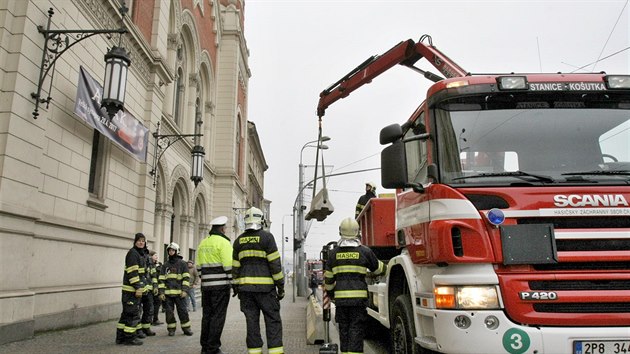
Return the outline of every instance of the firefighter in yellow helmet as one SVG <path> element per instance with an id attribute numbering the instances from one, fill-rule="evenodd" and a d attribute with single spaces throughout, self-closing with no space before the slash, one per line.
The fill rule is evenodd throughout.
<path id="1" fill-rule="evenodd" d="M 329 252 L 329 256 L 325 264 L 325 288 L 330 298 L 335 301 L 336 309 L 335 321 L 338 323 L 341 353 L 363 353 L 363 344 L 365 329 L 365 324 L 367 320 L 367 303 L 368 295 L 365 277 L 369 270 L 374 275 L 384 274 L 386 265 L 378 259 L 371 249 L 361 244 L 359 238 L 359 226 L 356 220 L 349 217 L 341 221 L 339 231 L 341 238 L 335 248 Z"/>
<path id="2" fill-rule="evenodd" d="M 280 315 L 280 301 L 284 296 L 284 279 L 280 257 L 274 237 L 271 233 L 263 229 L 265 222 L 263 213 L 260 209 L 253 207 L 245 212 L 245 232 L 234 241 L 233 264 L 233 275 L 236 286 L 235 290 L 240 300 L 240 309 L 245 314 L 247 328 L 246 343 L 249 353 L 262 353 L 263 341 L 261 337 L 259 319 L 262 311 L 265 322 L 268 353 L 273 354 L 284 353 L 282 338 L 282 323 Z"/>
<path id="3" fill-rule="evenodd" d="M 377 185 L 372 182 L 366 182 L 365 187 L 365 194 L 360 197 L 357 203 L 355 210 L 355 219 L 358 217 L 361 212 L 365 207 L 370 199 L 376 197 L 375 190 L 376 192 L 376 186 Z"/>
<path id="4" fill-rule="evenodd" d="M 198 247 L 196 258 L 197 269 L 201 278 L 202 306 L 202 314 L 200 343 L 202 348 L 202 354 L 221 354 L 221 337 L 224 327 L 230 296 L 230 290 L 232 286 L 232 262 L 233 250 L 231 240 L 226 234 L 227 216 L 220 216 L 209 222 L 212 226 L 208 236 L 201 241 Z"/>

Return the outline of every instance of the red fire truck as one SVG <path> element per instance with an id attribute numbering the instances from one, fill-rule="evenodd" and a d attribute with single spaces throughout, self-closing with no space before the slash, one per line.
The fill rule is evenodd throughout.
<path id="1" fill-rule="evenodd" d="M 397 189 L 395 198 L 373 198 L 359 217 L 364 242 L 389 264 L 386 274 L 369 285 L 369 315 L 390 330 L 394 353 L 560 353 L 575 354 L 630 353 L 630 76 L 601 73 L 505 74 L 470 74 L 438 50 L 425 34 L 419 41 L 403 41 L 382 55 L 372 57 L 321 93 L 317 112 L 321 120 L 327 107 L 396 65 L 408 66 L 433 81 L 425 99 L 404 123 L 390 125 L 381 130 L 380 143 L 386 145 L 381 154 L 382 186 Z M 438 69 L 445 78 L 414 66 L 422 58 Z"/>

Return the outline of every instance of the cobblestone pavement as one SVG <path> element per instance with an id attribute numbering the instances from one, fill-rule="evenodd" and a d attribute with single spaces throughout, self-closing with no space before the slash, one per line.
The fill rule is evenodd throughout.
<path id="1" fill-rule="evenodd" d="M 199 307 L 196 312 L 190 312 L 193 336 L 185 336 L 179 327 L 174 337 L 168 337 L 165 324 L 151 327 L 158 335 L 146 338 L 142 346 L 124 346 L 115 344 L 115 335 L 117 319 L 80 328 L 47 332 L 39 334 L 31 339 L 0 345 L 0 353 L 44 353 L 49 354 L 62 353 L 66 354 L 92 353 L 200 353 L 201 348 L 199 343 L 200 325 L 202 313 Z M 294 303 L 290 295 L 281 301 L 281 314 L 283 321 L 283 342 L 286 354 L 297 353 L 302 354 L 319 353 L 320 344 L 310 345 L 306 343 L 306 307 L 309 301 L 303 297 L 297 297 Z M 224 331 L 222 337 L 222 350 L 228 354 L 241 354 L 246 353 L 245 335 L 246 328 L 244 315 L 240 312 L 238 299 L 231 297 Z M 331 337 L 338 338 L 331 323 Z M 164 314 L 160 313 L 159 319 L 164 322 Z M 264 339 L 264 325 L 262 325 L 263 337 Z"/>

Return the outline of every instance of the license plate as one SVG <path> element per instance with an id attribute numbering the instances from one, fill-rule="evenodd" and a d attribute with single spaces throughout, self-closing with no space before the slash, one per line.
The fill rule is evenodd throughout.
<path id="1" fill-rule="evenodd" d="M 630 340 L 621 340 L 619 341 L 574 341 L 573 346 L 573 353 L 576 354 L 630 354 Z"/>

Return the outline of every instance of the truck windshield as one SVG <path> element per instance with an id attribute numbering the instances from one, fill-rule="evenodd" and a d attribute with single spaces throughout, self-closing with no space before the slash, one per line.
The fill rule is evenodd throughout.
<path id="1" fill-rule="evenodd" d="M 583 100 L 586 95 L 543 100 L 523 93 L 520 98 L 511 96 L 507 99 L 482 97 L 458 98 L 456 102 L 450 101 L 439 103 L 433 111 L 435 120 L 436 135 L 441 182 L 449 184 L 486 185 L 510 185 L 526 183 L 545 185 L 563 183 L 627 184 L 630 179 L 630 102 L 626 97 L 612 103 L 609 95 L 598 97 L 587 102 Z"/>

